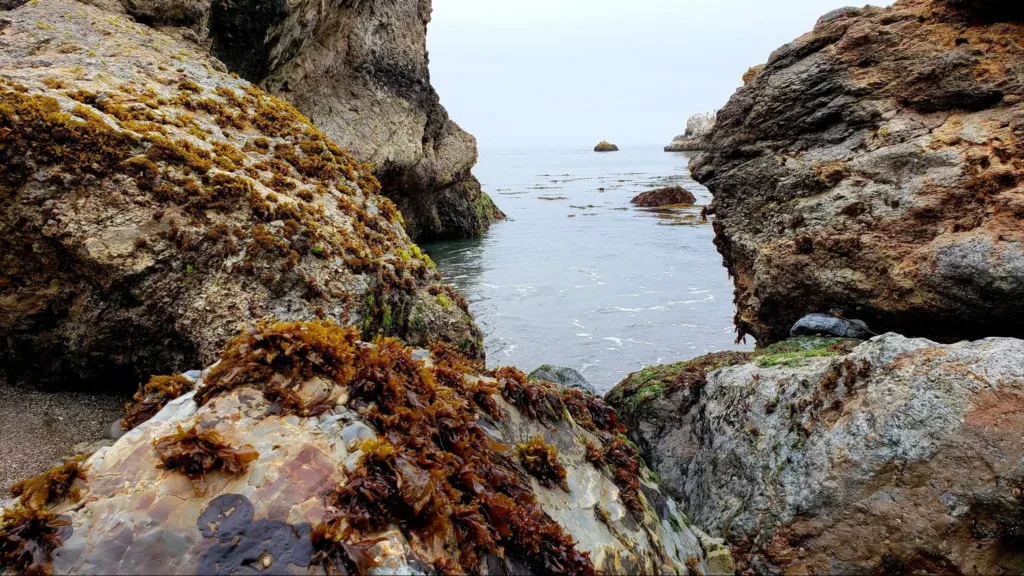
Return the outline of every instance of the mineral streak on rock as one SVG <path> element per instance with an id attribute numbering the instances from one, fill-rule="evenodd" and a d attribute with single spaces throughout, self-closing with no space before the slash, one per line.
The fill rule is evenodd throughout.
<path id="1" fill-rule="evenodd" d="M 39 0 L 5 13 L 0 38 L 0 326 L 0 367 L 16 378 L 67 386 L 131 389 L 151 375 L 212 363 L 227 339 L 256 318 L 309 319 L 323 317 L 358 326 L 368 338 L 377 333 L 399 336 L 412 345 L 445 340 L 472 356 L 481 354 L 480 333 L 460 299 L 443 306 L 438 296 L 451 290 L 440 285 L 431 261 L 407 238 L 396 206 L 381 194 L 371 170 L 329 139 L 292 106 L 231 75 L 195 45 L 117 14 L 68 0 Z"/>
<path id="2" fill-rule="evenodd" d="M 1024 309 L 1018 304 L 1024 292 L 1024 203 L 1021 141 L 1024 136 L 1024 32 L 1019 2 L 901 0 L 889 8 L 846 8 L 823 16 L 811 32 L 775 51 L 763 69 L 752 74 L 719 113 L 708 150 L 690 162 L 695 178 L 712 190 L 717 246 L 735 282 L 736 322 L 740 335 L 753 334 L 762 345 L 785 339 L 794 323 L 808 313 L 836 310 L 867 322 L 875 331 L 919 335 L 942 341 L 1024 334 Z"/>

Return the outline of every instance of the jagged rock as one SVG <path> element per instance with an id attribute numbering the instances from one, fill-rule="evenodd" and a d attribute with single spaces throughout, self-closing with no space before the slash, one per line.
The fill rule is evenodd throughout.
<path id="1" fill-rule="evenodd" d="M 381 331 L 424 346 L 440 338 L 473 355 L 481 353 L 480 333 L 457 293 L 439 283 L 432 264 L 406 236 L 396 206 L 380 194 L 373 175 L 289 105 L 241 79 L 218 71 L 201 49 L 127 18 L 68 0 L 38 0 L 6 13 L 0 40 L 0 326 L 0 368 L 19 378 L 68 386 L 91 385 L 132 389 L 150 374 L 180 370 L 212 362 L 227 339 L 255 318 L 309 319 L 324 317 L 360 326 L 367 335 Z"/>
<path id="2" fill-rule="evenodd" d="M 602 141 L 595 146 L 594 151 L 597 152 L 614 152 L 619 151 L 619 148 L 615 145 L 606 141 Z"/>
<path id="3" fill-rule="evenodd" d="M 520 372 L 497 371 L 494 378 L 467 370 L 467 361 L 443 350 L 430 361 L 413 361 L 412 350 L 391 341 L 357 343 L 356 332 L 320 323 L 269 324 L 244 332 L 203 376 L 196 391 L 176 399 L 150 420 L 86 460 L 70 486 L 60 486 L 67 500 L 53 498 L 45 511 L 71 521 L 51 556 L 53 573 L 228 573 L 255 568 L 272 573 L 422 573 L 440 569 L 523 574 L 539 572 L 713 574 L 732 565 L 727 549 L 689 526 L 645 471 L 638 478 L 637 509 L 630 508 L 618 484 L 625 469 L 588 461 L 591 450 L 607 450 L 609 462 L 629 447 L 614 434 L 618 426 L 600 400 L 586 395 L 585 418 L 559 398 L 577 397 L 527 381 Z M 547 486 L 526 471 L 522 449 L 527 440 L 551 447 L 565 472 L 565 488 Z M 174 461 L 162 456 L 174 450 L 213 450 L 211 468 L 188 467 L 185 455 Z M 190 435 L 205 443 L 196 448 L 180 438 Z M 238 467 L 216 467 L 241 457 Z"/>
<path id="4" fill-rule="evenodd" d="M 704 150 L 708 144 L 708 138 L 715 125 L 716 119 L 716 112 L 710 113 L 703 113 L 692 116 L 687 122 L 687 126 L 684 134 L 675 137 L 669 145 L 665 147 L 665 152 L 697 151 Z"/>
<path id="5" fill-rule="evenodd" d="M 421 240 L 478 235 L 504 216 L 485 193 L 471 171 L 477 160 L 476 140 L 450 120 L 430 82 L 425 37 L 431 11 L 430 0 L 376 0 L 360 2 L 305 0 L 265 3 L 253 1 L 215 2 L 208 0 L 120 0 L 125 10 L 145 24 L 189 28 L 196 42 L 208 47 L 230 70 L 294 104 L 334 141 L 373 166 L 384 193 L 401 208 L 410 237 Z"/>
<path id="6" fill-rule="evenodd" d="M 681 204 L 694 204 L 696 200 L 695 196 L 690 192 L 681 186 L 671 186 L 642 193 L 634 197 L 630 202 L 639 207 L 658 207 Z"/>
<path id="7" fill-rule="evenodd" d="M 671 491 L 680 497 L 691 521 L 715 535 L 722 535 L 757 573 L 865 573 L 1018 574 L 1024 555 L 1020 546 L 1024 446 L 1019 440 L 1024 424 L 1024 341 L 1000 337 L 949 346 L 887 333 L 852 349 L 821 344 L 804 352 L 759 355 L 751 362 L 722 358 L 700 382 L 683 378 L 677 388 L 637 398 L 637 390 L 619 388 L 608 399 L 620 409 L 634 401 L 641 407 L 623 415 L 625 424 L 632 426 L 641 449 Z M 651 436 L 664 419 L 686 422 Z"/>
<path id="8" fill-rule="evenodd" d="M 712 191 L 717 246 L 736 284 L 737 328 L 765 345 L 786 338 L 793 323 L 808 313 L 832 309 L 863 320 L 879 332 L 891 331 L 946 342 L 990 336 L 1024 336 L 1024 309 L 1016 304 L 1024 294 L 1024 198 L 1020 142 L 1024 141 L 1024 52 L 1019 41 L 1024 29 L 1021 22 L 988 22 L 949 7 L 944 0 L 902 0 L 889 8 L 848 8 L 823 17 L 812 32 L 775 51 L 761 73 L 737 91 L 719 115 L 709 149 L 690 163 L 695 177 Z"/>
<path id="9" fill-rule="evenodd" d="M 545 364 L 539 367 L 528 375 L 531 380 L 546 381 L 556 384 L 563 388 L 581 390 L 592 395 L 597 395 L 596 391 L 583 375 L 573 368 L 562 367 Z"/>
<path id="10" fill-rule="evenodd" d="M 875 335 L 863 321 L 846 319 L 826 314 L 810 314 L 800 319 L 791 329 L 790 336 L 794 337 L 805 336 L 828 336 L 840 338 L 848 338 L 865 340 Z"/>

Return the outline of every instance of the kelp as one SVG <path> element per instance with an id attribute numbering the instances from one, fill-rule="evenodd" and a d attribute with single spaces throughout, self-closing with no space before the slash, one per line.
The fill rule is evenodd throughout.
<path id="1" fill-rule="evenodd" d="M 579 425 L 592 432 L 625 433 L 626 427 L 619 422 L 616 411 L 609 406 L 600 398 L 576 389 L 563 389 L 560 394 L 566 409 Z"/>
<path id="2" fill-rule="evenodd" d="M 620 496 L 628 509 L 640 520 L 643 515 L 644 507 L 641 499 L 639 479 L 641 463 L 636 447 L 621 437 L 616 437 L 606 445 L 605 454 L 605 459 L 612 468 L 615 483 L 620 489 Z"/>
<path id="3" fill-rule="evenodd" d="M 560 462 L 555 449 L 544 441 L 542 436 L 538 435 L 518 446 L 518 453 L 521 461 L 527 472 L 536 478 L 544 487 L 553 488 L 557 486 L 568 492 L 569 488 L 567 482 L 567 472 Z"/>
<path id="4" fill-rule="evenodd" d="M 564 419 L 564 406 L 557 386 L 551 383 L 545 382 L 530 381 L 523 372 L 513 367 L 502 367 L 491 372 L 491 376 L 499 381 L 502 385 L 502 395 L 507 401 L 518 409 L 525 415 L 537 421 L 548 424 L 556 424 Z"/>
<path id="5" fill-rule="evenodd" d="M 170 470 L 179 470 L 190 478 L 197 496 L 206 492 L 206 473 L 219 470 L 229 474 L 238 474 L 244 472 L 250 463 L 258 459 L 259 455 L 251 446 L 246 445 L 236 449 L 228 445 L 220 435 L 212 431 L 200 431 L 195 427 L 186 431 L 179 425 L 176 433 L 154 440 L 153 445 L 158 454 L 163 468 Z"/>
<path id="6" fill-rule="evenodd" d="M 11 486 L 10 491 L 13 495 L 19 497 L 20 502 L 28 508 L 41 509 L 75 495 L 72 486 L 76 479 L 85 479 L 85 474 L 80 464 L 85 460 L 85 456 L 78 456 L 38 476 L 21 481 Z"/>
<path id="7" fill-rule="evenodd" d="M 248 385 L 259 390 L 271 401 L 279 401 L 287 413 L 309 416 L 320 415 L 334 406 L 324 404 L 308 406 L 297 396 L 297 389 L 303 383 L 317 376 L 345 386 L 353 375 L 353 362 L 359 334 L 353 327 L 341 327 L 329 321 L 262 323 L 248 329 L 229 343 L 218 364 L 206 378 L 206 385 L 196 394 L 196 401 L 200 406 L 229 389 Z"/>
<path id="8" fill-rule="evenodd" d="M 56 515 L 43 509 L 30 507 L 20 504 L 3 511 L 0 515 L 0 570 L 16 574 L 35 575 L 47 575 L 52 573 L 51 557 L 54 550 L 62 545 L 64 539 L 70 534 L 70 521 L 65 517 Z"/>
<path id="9" fill-rule="evenodd" d="M 154 376 L 143 387 L 142 385 L 133 398 L 134 402 L 126 405 L 125 410 L 125 416 L 121 422 L 121 429 L 130 430 L 147 421 L 157 414 L 167 403 L 191 391 L 194 386 L 193 381 L 179 374 L 171 376 Z"/>
<path id="10" fill-rule="evenodd" d="M 479 388 L 463 386 L 453 381 L 454 368 L 442 358 L 433 368 L 413 359 L 410 351 L 396 340 L 383 338 L 357 351 L 348 405 L 377 427 L 380 436 L 361 445 L 364 456 L 356 471 L 328 497 L 328 507 L 334 511 L 315 531 L 320 542 L 357 543 L 392 525 L 398 525 L 409 538 L 423 543 L 423 549 L 435 551 L 435 558 L 427 558 L 437 568 L 452 572 L 456 565 L 447 558 L 457 559 L 458 571 L 479 572 L 485 557 L 513 552 L 537 573 L 595 573 L 588 554 L 576 550 L 574 541 L 537 504 L 525 474 L 513 462 L 510 448 L 492 438 L 479 423 L 478 402 Z M 369 568 L 355 561 L 357 571 Z M 339 572 L 353 567 L 333 566 Z"/>

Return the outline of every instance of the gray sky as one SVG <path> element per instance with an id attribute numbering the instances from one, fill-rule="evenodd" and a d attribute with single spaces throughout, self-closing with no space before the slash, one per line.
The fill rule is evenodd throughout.
<path id="1" fill-rule="evenodd" d="M 749 67 L 765 62 L 772 51 L 811 29 L 820 14 L 850 4 L 850 0 L 444 0 L 433 0 L 434 12 L 428 35 L 432 80 L 452 118 L 477 137 L 482 148 L 537 146 L 591 146 L 603 138 L 621 145 L 664 144 L 685 128 L 686 119 L 692 114 L 721 107 L 741 83 L 741 76 Z M 872 0 L 872 5 L 892 4 L 884 0 Z"/>

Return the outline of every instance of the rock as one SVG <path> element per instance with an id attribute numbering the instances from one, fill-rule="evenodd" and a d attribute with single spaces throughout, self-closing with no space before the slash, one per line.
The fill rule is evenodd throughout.
<path id="1" fill-rule="evenodd" d="M 840 338 L 848 338 L 866 340 L 875 335 L 862 320 L 850 320 L 826 314 L 811 314 L 800 319 L 791 329 L 790 336 L 794 337 L 805 336 L 828 336 Z"/>
<path id="2" fill-rule="evenodd" d="M 264 4 L 253 2 L 212 2 L 208 0 L 120 0 L 125 10 L 144 24 L 186 27 L 231 71 L 294 104 L 334 141 L 352 152 L 359 160 L 371 162 L 385 194 L 401 209 L 409 236 L 421 240 L 478 236 L 495 220 L 505 219 L 470 172 L 477 161 L 476 140 L 450 119 L 430 81 L 425 37 L 431 11 L 430 0 L 397 2 L 388 0 L 324 3 L 317 0 L 302 0 Z"/>
<path id="3" fill-rule="evenodd" d="M 712 191 L 717 246 L 736 284 L 737 328 L 763 345 L 785 339 L 794 323 L 808 313 L 832 309 L 865 321 L 878 332 L 895 332 L 947 342 L 991 336 L 1024 336 L 1024 310 L 1016 304 L 1024 293 L 1024 201 L 1021 138 L 1024 130 L 1024 50 L 1018 42 L 1024 22 L 982 22 L 940 0 L 901 0 L 891 7 L 844 9 L 822 19 L 813 31 L 776 51 L 759 75 L 737 91 L 720 113 L 707 151 L 690 161 L 694 177 Z"/>
<path id="4" fill-rule="evenodd" d="M 597 152 L 615 152 L 620 150 L 617 146 L 606 141 L 603 141 L 595 146 L 594 151 Z"/>
<path id="5" fill-rule="evenodd" d="M 289 105 L 241 79 L 218 71 L 201 49 L 119 15 L 67 0 L 39 0 L 4 14 L 9 23 L 0 35 L 0 259 L 0 337 L 0 367 L 22 381 L 132 391 L 152 373 L 171 372 L 211 363 L 230 336 L 257 318 L 308 319 L 323 317 L 359 326 L 368 338 L 377 332 L 401 337 L 412 346 L 445 340 L 473 356 L 482 354 L 480 332 L 456 291 L 439 283 L 432 263 L 406 236 L 395 204 L 379 194 L 374 176 Z"/>
<path id="6" fill-rule="evenodd" d="M 665 147 L 665 152 L 699 151 L 705 149 L 708 143 L 708 138 L 715 125 L 716 119 L 716 112 L 703 113 L 692 116 L 688 121 L 685 133 L 675 137 L 669 145 Z"/>
<path id="7" fill-rule="evenodd" d="M 574 573 L 646 573 L 713 574 L 728 563 L 726 550 L 687 526 L 675 507 L 641 467 L 635 510 L 626 502 L 615 478 L 624 476 L 631 449 L 614 432 L 619 426 L 600 400 L 587 395 L 584 409 L 602 420 L 568 417 L 573 408 L 561 402 L 564 392 L 528 381 L 519 371 L 504 369 L 491 376 L 461 371 L 468 362 L 447 352 L 427 362 L 412 360 L 412 349 L 384 340 L 371 344 L 356 342 L 356 331 L 318 322 L 263 325 L 244 333 L 226 348 L 219 364 L 210 369 L 197 395 L 188 397 L 193 413 L 166 419 L 171 406 L 87 460 L 69 492 L 75 499 L 53 502 L 47 512 L 67 517 L 71 524 L 51 556 L 53 573 L 202 573 L 243 571 L 258 565 L 263 572 L 425 573 L 441 566 L 473 573 L 541 573 L 556 568 Z M 549 447 L 565 473 L 566 489 L 546 486 L 519 466 L 526 440 Z M 214 469 L 181 468 L 161 454 L 213 449 Z M 329 383 L 328 402 L 311 404 L 295 374 Z M 590 448 L 606 451 L 621 466 L 615 477 L 610 464 L 588 462 Z M 458 442 L 458 455 L 438 439 L 437 425 Z M 423 409 L 408 413 L 410 403 Z M 281 346 L 292 352 L 285 361 Z"/>
<path id="8" fill-rule="evenodd" d="M 744 563 L 762 573 L 862 574 L 885 570 L 889 573 L 1016 574 L 1024 555 L 1018 543 L 1022 504 L 1021 495 L 1024 417 L 1024 341 L 999 337 L 948 346 L 888 333 L 856 347 L 817 348 L 799 353 L 761 354 L 748 363 L 738 358 L 722 361 L 699 382 L 682 378 L 675 391 L 645 392 L 644 409 L 623 415 L 626 425 L 634 424 L 641 449 L 671 492 L 680 497 L 691 521 L 714 535 L 724 536 Z M 618 408 L 637 401 L 637 391 L 620 385 L 608 398 Z M 687 423 L 648 437 L 667 417 Z"/>
<path id="9" fill-rule="evenodd" d="M 977 18 L 992 20 L 1017 19 L 1024 18 L 1024 6 L 1013 0 L 946 0 L 950 6 Z"/>
<path id="10" fill-rule="evenodd" d="M 533 380 L 550 382 L 556 384 L 565 389 L 574 389 L 581 390 L 592 395 L 597 395 L 596 391 L 580 372 L 572 368 L 562 367 L 545 364 L 536 369 L 528 375 L 529 379 Z"/>
<path id="11" fill-rule="evenodd" d="M 634 197 L 630 202 L 639 207 L 658 207 L 682 204 L 694 204 L 696 200 L 695 196 L 690 192 L 681 186 L 671 186 L 669 187 L 661 188 L 642 193 Z"/>

